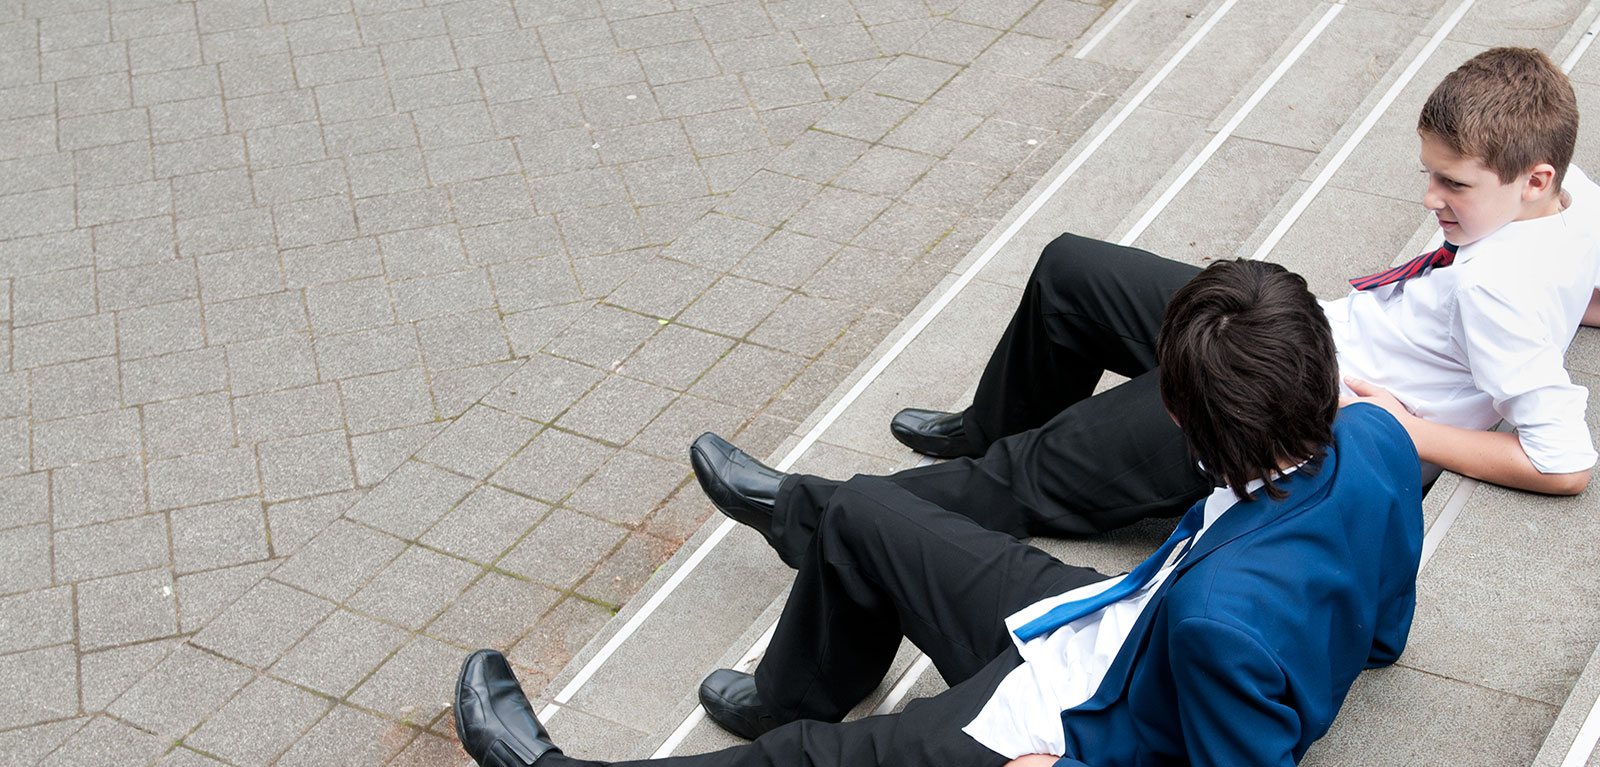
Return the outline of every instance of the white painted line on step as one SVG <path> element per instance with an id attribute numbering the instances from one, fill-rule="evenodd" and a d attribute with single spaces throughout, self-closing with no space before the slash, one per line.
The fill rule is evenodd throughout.
<path id="1" fill-rule="evenodd" d="M 1075 54 L 1073 58 L 1082 59 L 1105 38 L 1109 31 L 1121 22 L 1133 8 L 1139 4 L 1140 0 L 1127 0 L 1119 12 L 1104 26 Z"/>
<path id="2" fill-rule="evenodd" d="M 559 709 L 560 705 L 569 701 L 581 688 L 654 611 L 737 524 L 731 519 L 725 519 L 702 544 L 643 606 L 600 650 L 554 698 L 553 702 L 540 711 L 539 718 L 547 723 Z"/>
<path id="3" fill-rule="evenodd" d="M 913 664 L 875 709 L 871 714 L 878 715 L 892 713 L 897 705 L 908 695 L 909 691 L 931 665 L 931 660 L 926 654 L 920 654 Z"/>
<path id="4" fill-rule="evenodd" d="M 652 759 L 664 758 L 670 755 L 705 717 L 706 713 L 703 707 L 697 706 L 690 714 L 651 755 Z M 775 620 L 758 639 L 733 668 L 738 671 L 749 672 L 755 667 L 774 635 L 777 624 Z"/>
<path id="5" fill-rule="evenodd" d="M 1220 147 L 1233 133 L 1265 96 L 1320 35 L 1345 6 L 1341 3 L 1332 5 L 1317 23 L 1246 101 L 1226 124 L 1190 163 L 1172 184 L 1117 243 L 1123 245 L 1131 245 L 1149 226 Z"/>
<path id="6" fill-rule="evenodd" d="M 1600 740 L 1600 698 L 1595 703 L 1585 720 L 1574 742 L 1561 763 L 1561 767 L 1585 767 Z"/>
<path id="7" fill-rule="evenodd" d="M 1405 87 L 1416 75 L 1423 65 L 1474 4 L 1475 0 L 1464 0 L 1434 34 L 1352 134 L 1251 257 L 1254 261 L 1264 259 L 1304 212 L 1311 202 L 1322 190 Z"/>
<path id="8" fill-rule="evenodd" d="M 1561 66 L 1563 71 L 1569 73 L 1585 53 L 1600 31 L 1600 16 L 1595 21 L 1581 38 L 1573 50 L 1563 62 Z"/>
<path id="9" fill-rule="evenodd" d="M 1156 88 L 1238 1 L 1226 0 L 1191 37 L 1137 93 L 1052 182 L 952 285 L 819 421 L 775 468 L 786 472 L 856 399 L 1020 230 Z M 600 649 L 540 713 L 541 718 L 553 716 L 576 693 L 687 577 L 736 524 L 730 519 L 724 521 L 622 628 Z"/>
<path id="10" fill-rule="evenodd" d="M 1422 543 L 1419 571 L 1427 564 L 1469 500 L 1473 492 L 1481 483 L 1477 480 L 1461 476 L 1458 484 L 1447 500 L 1443 509 L 1427 532 Z"/>

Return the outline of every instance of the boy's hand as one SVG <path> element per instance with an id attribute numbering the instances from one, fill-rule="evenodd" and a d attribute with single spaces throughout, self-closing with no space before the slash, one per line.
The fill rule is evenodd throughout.
<path id="1" fill-rule="evenodd" d="M 1345 376 L 1344 383 L 1353 391 L 1357 393 L 1357 397 L 1340 397 L 1339 406 L 1343 407 L 1356 402 L 1366 402 L 1380 406 L 1389 412 L 1404 426 L 1411 420 L 1416 418 L 1400 401 L 1385 389 L 1360 379 Z"/>

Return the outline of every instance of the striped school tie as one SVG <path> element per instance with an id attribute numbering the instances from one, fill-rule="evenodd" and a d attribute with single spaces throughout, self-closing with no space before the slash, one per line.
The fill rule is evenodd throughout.
<path id="1" fill-rule="evenodd" d="M 1446 242 L 1443 246 L 1431 252 L 1421 255 L 1402 265 L 1371 275 L 1349 280 L 1350 284 L 1357 290 L 1368 290 L 1417 276 L 1432 268 L 1450 266 L 1456 257 L 1457 248 L 1455 244 Z"/>

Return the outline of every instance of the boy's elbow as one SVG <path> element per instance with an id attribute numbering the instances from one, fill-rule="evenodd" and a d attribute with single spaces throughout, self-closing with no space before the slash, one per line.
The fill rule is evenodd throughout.
<path id="1" fill-rule="evenodd" d="M 1563 495 L 1567 496 L 1579 494 L 1585 489 L 1589 481 L 1592 470 L 1587 469 L 1579 472 L 1545 475 L 1549 488 L 1545 491 L 1554 495 Z"/>

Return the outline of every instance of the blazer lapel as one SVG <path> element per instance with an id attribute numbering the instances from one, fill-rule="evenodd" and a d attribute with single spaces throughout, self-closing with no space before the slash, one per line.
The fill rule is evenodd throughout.
<path id="1" fill-rule="evenodd" d="M 1296 471 L 1279 485 L 1290 494 L 1284 501 L 1274 501 L 1259 492 L 1254 500 L 1238 503 L 1222 515 L 1183 558 L 1171 576 L 1162 585 L 1135 623 L 1093 697 L 1071 710 L 1080 711 L 1102 710 L 1123 697 L 1136 659 L 1141 658 L 1150 639 L 1151 624 L 1167 592 L 1177 580 L 1212 552 L 1283 517 L 1296 514 L 1315 505 L 1327 492 L 1331 476 L 1337 466 L 1335 450 L 1331 445 L 1317 473 Z"/>

